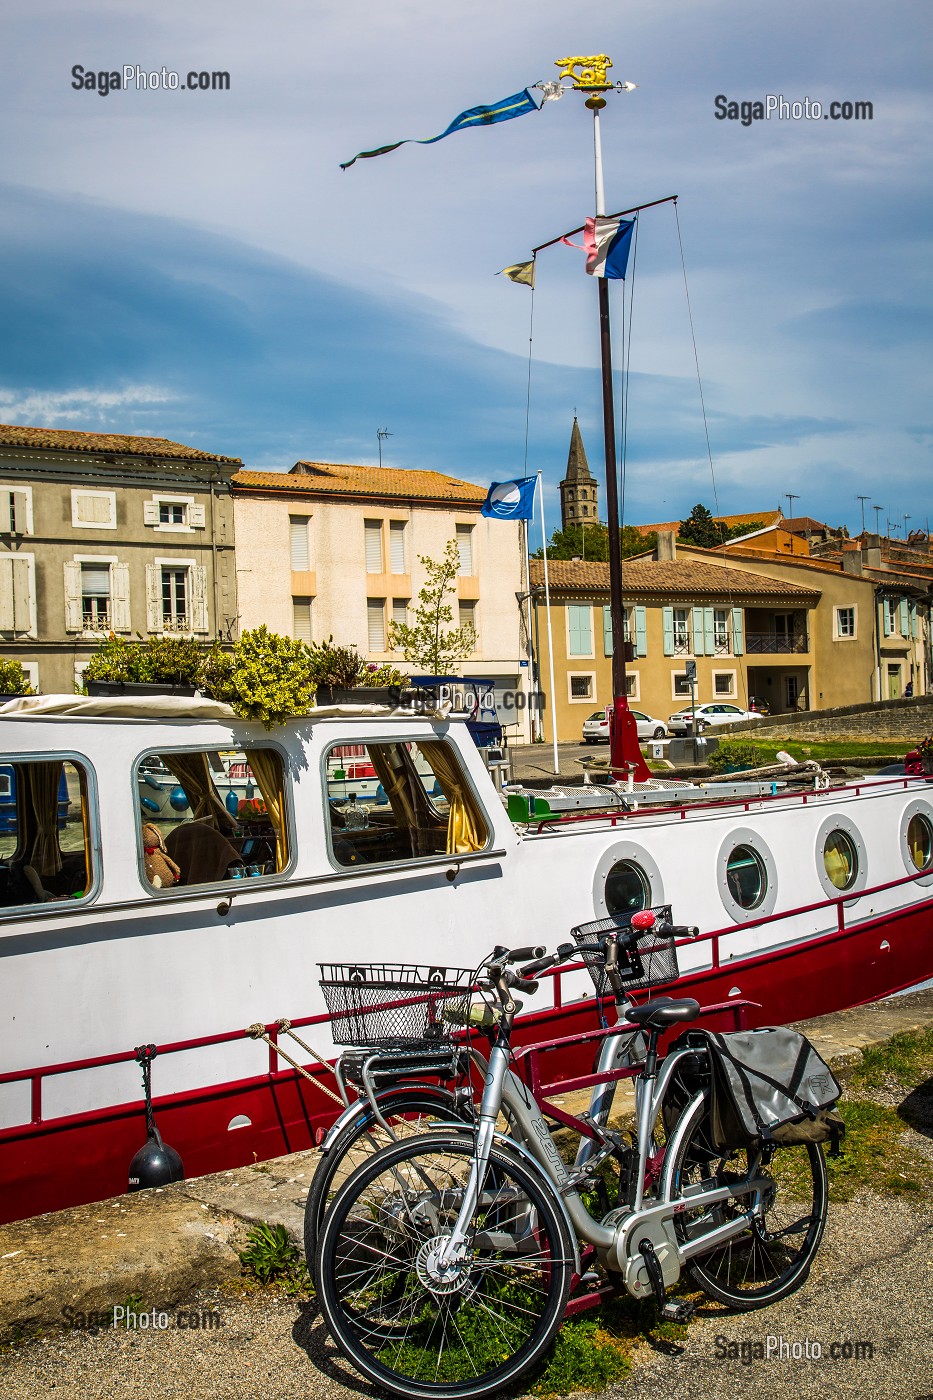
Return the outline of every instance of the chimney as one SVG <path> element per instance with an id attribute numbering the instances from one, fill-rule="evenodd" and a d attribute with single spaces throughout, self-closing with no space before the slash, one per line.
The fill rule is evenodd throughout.
<path id="1" fill-rule="evenodd" d="M 844 546 L 841 557 L 842 568 L 843 572 L 851 576 L 861 577 L 863 573 L 863 558 L 862 551 L 857 547 L 853 549 Z"/>
<path id="2" fill-rule="evenodd" d="M 871 546 L 861 551 L 861 559 L 864 566 L 873 569 L 880 569 L 882 561 L 880 543 L 876 546 Z"/>
<path id="3" fill-rule="evenodd" d="M 675 531 L 659 531 L 657 536 L 656 555 L 657 561 L 675 561 L 677 557 L 676 540 Z"/>

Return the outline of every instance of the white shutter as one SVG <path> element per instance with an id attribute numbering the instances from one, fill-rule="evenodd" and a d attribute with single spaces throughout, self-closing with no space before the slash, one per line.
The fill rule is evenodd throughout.
<path id="1" fill-rule="evenodd" d="M 3 487 L 0 491 L 0 533 L 5 534 L 16 529 L 14 517 L 14 491 Z"/>
<path id="2" fill-rule="evenodd" d="M 311 599 L 294 597 L 293 602 L 293 638 L 306 643 L 310 643 L 312 639 L 311 612 Z"/>
<path id="3" fill-rule="evenodd" d="M 64 567 L 65 629 L 69 632 L 80 632 L 82 628 L 82 573 L 80 563 L 73 561 L 65 561 Z"/>
<path id="4" fill-rule="evenodd" d="M 290 541 L 291 571 L 296 572 L 306 572 L 310 568 L 308 522 L 307 517 L 290 517 Z"/>
<path id="5" fill-rule="evenodd" d="M 146 566 L 147 610 L 147 630 L 151 632 L 159 632 L 163 631 L 162 608 L 162 571 L 158 565 L 151 564 Z"/>
<path id="6" fill-rule="evenodd" d="M 191 626 L 193 631 L 205 633 L 209 631 L 208 614 L 207 583 L 207 572 L 205 566 L 191 566 L 189 573 L 189 579 L 191 591 Z"/>
<path id="7" fill-rule="evenodd" d="M 382 522 L 366 520 L 364 524 L 365 532 L 365 552 L 366 572 L 370 574 L 382 574 L 383 570 L 382 535 Z"/>
<path id="8" fill-rule="evenodd" d="M 458 526 L 456 528 L 456 539 L 459 563 L 458 573 L 462 576 L 472 577 L 474 573 L 473 552 L 473 526 Z"/>
<path id="9" fill-rule="evenodd" d="M 116 562 L 111 565 L 111 626 L 115 632 L 129 632 L 131 628 L 130 600 L 129 595 L 129 567 L 127 563 Z"/>
<path id="10" fill-rule="evenodd" d="M 32 559 L 15 557 L 12 560 L 13 628 L 16 632 L 31 632 L 33 628 L 32 589 Z"/>
<path id="11" fill-rule="evenodd" d="M 384 653 L 386 649 L 385 620 L 385 614 L 384 601 L 369 599 L 367 603 L 368 647 L 369 653 Z"/>
<path id="12" fill-rule="evenodd" d="M 390 565 L 392 574 L 406 574 L 405 542 L 405 523 L 392 521 L 390 525 Z"/>
<path id="13" fill-rule="evenodd" d="M 392 603 L 392 621 L 398 625 L 407 625 L 408 619 L 408 600 L 395 598 Z"/>
<path id="14" fill-rule="evenodd" d="M 158 501 L 152 500 L 143 502 L 144 516 L 144 525 L 158 525 L 160 521 L 159 506 Z"/>
<path id="15" fill-rule="evenodd" d="M 12 631 L 14 623 L 13 584 L 13 558 L 9 556 L 0 556 L 0 631 Z"/>
<path id="16" fill-rule="evenodd" d="M 75 522 L 82 525 L 95 524 L 108 526 L 114 524 L 113 515 L 114 499 L 112 493 L 84 492 L 77 491 L 73 493 Z"/>
<path id="17" fill-rule="evenodd" d="M 10 517 L 13 530 L 17 533 L 25 534 L 30 532 L 29 523 L 29 513 L 28 509 L 29 499 L 25 491 L 15 490 L 10 493 Z"/>
<path id="18" fill-rule="evenodd" d="M 204 504 L 190 504 L 188 508 L 188 524 L 194 528 L 204 528 L 206 524 L 206 509 Z"/>

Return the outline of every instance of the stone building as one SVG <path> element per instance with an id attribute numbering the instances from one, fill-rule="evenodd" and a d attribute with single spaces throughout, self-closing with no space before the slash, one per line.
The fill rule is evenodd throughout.
<path id="1" fill-rule="evenodd" d="M 598 484 L 589 467 L 577 419 L 575 415 L 572 430 L 566 473 L 560 484 L 562 529 L 598 522 Z"/>

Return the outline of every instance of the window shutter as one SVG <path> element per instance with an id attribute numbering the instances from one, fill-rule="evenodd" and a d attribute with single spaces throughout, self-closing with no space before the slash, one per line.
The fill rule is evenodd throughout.
<path id="1" fill-rule="evenodd" d="M 576 605 L 572 604 L 568 606 L 569 656 L 589 656 L 592 652 L 591 608 L 587 605 Z"/>
<path id="2" fill-rule="evenodd" d="M 3 555 L 0 559 L 0 631 L 13 631 L 13 557 Z"/>
<path id="3" fill-rule="evenodd" d="M 705 649 L 706 654 L 711 656 L 715 654 L 716 648 L 715 640 L 714 609 L 710 608 L 703 608 L 703 622 Z"/>
<path id="4" fill-rule="evenodd" d="M 188 524 L 195 528 L 204 528 L 206 523 L 206 509 L 204 504 L 190 504 L 188 508 Z"/>
<path id="5" fill-rule="evenodd" d="M 310 643 L 312 639 L 311 618 L 311 598 L 301 598 L 295 597 L 293 601 L 293 637 L 297 640 Z"/>
<path id="6" fill-rule="evenodd" d="M 635 605 L 635 657 L 647 657 L 646 629 L 646 608 L 642 605 Z"/>
<path id="7" fill-rule="evenodd" d="M 109 525 L 113 523 L 112 509 L 114 504 L 110 495 L 85 492 L 77 492 L 75 497 L 76 520 L 82 524 L 92 524 Z"/>
<path id="8" fill-rule="evenodd" d="M 11 577 L 12 601 L 12 627 L 15 632 L 32 632 L 32 560 L 14 556 L 10 559 L 12 564 Z"/>
<path id="9" fill-rule="evenodd" d="M 891 600 L 884 599 L 882 603 L 883 615 L 883 633 L 885 637 L 892 635 L 894 628 Z"/>
<path id="10" fill-rule="evenodd" d="M 900 634 L 906 638 L 910 635 L 909 628 L 909 612 L 908 599 L 904 598 L 900 600 L 899 614 L 900 612 L 899 625 Z"/>
<path id="11" fill-rule="evenodd" d="M 22 534 L 29 533 L 28 508 L 28 498 L 25 491 L 13 490 L 10 494 L 10 519 L 14 532 Z"/>
<path id="12" fill-rule="evenodd" d="M 393 599 L 392 608 L 392 621 L 399 626 L 405 626 L 408 622 L 408 599 Z"/>
<path id="13" fill-rule="evenodd" d="M 144 525 L 159 525 L 159 506 L 158 502 L 153 500 L 143 502 L 144 518 Z"/>
<path id="14" fill-rule="evenodd" d="M 368 649 L 370 653 L 383 653 L 386 649 L 384 600 L 367 600 Z"/>
<path id="15" fill-rule="evenodd" d="M 732 615 L 733 655 L 739 656 L 744 654 L 744 618 L 743 609 L 739 607 L 733 607 Z"/>
<path id="16" fill-rule="evenodd" d="M 305 572 L 309 570 L 310 566 L 308 520 L 304 517 L 290 517 L 290 546 L 291 568 L 292 572 Z"/>
<path id="17" fill-rule="evenodd" d="M 919 622 L 918 607 L 916 602 L 912 602 L 911 605 L 910 615 L 911 637 L 915 639 L 919 638 Z"/>
<path id="18" fill-rule="evenodd" d="M 602 609 L 603 619 L 603 639 L 604 655 L 610 658 L 613 654 L 613 649 L 612 626 L 611 607 L 604 605 Z"/>
<path id="19" fill-rule="evenodd" d="M 458 552 L 459 564 L 458 572 L 462 576 L 473 576 L 474 572 L 472 526 L 456 526 L 456 540 Z"/>
<path id="20" fill-rule="evenodd" d="M 162 571 L 158 565 L 151 564 L 146 566 L 147 612 L 147 630 L 151 632 L 159 632 L 163 631 L 162 608 Z"/>
<path id="21" fill-rule="evenodd" d="M 700 607 L 692 607 L 693 656 L 704 656 L 704 609 Z"/>
<path id="22" fill-rule="evenodd" d="M 117 562 L 111 565 L 111 578 L 110 582 L 111 594 L 111 626 L 115 632 L 127 632 L 131 631 L 129 587 L 129 564 Z"/>
<path id="23" fill-rule="evenodd" d="M 365 521 L 365 552 L 366 572 L 370 574 L 382 574 L 383 570 L 382 535 L 382 526 L 380 521 Z"/>
<path id="24" fill-rule="evenodd" d="M 392 574 L 406 574 L 405 544 L 405 522 L 390 522 L 390 565 Z"/>
<path id="25" fill-rule="evenodd" d="M 189 573 L 191 592 L 191 631 L 206 633 L 209 629 L 207 587 L 207 571 L 205 566 L 191 566 Z"/>
<path id="26" fill-rule="evenodd" d="M 14 491 L 3 487 L 0 491 L 0 535 L 16 530 L 16 525 L 14 515 Z"/>
<path id="27" fill-rule="evenodd" d="M 665 656 L 672 656 L 674 652 L 673 607 L 662 607 L 663 648 Z"/>
<path id="28" fill-rule="evenodd" d="M 64 566 L 65 630 L 69 632 L 80 632 L 82 628 L 82 573 L 80 563 L 73 561 L 65 561 Z"/>

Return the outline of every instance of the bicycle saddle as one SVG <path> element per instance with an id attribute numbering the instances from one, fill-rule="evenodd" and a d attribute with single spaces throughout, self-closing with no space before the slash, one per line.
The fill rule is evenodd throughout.
<path id="1" fill-rule="evenodd" d="M 628 1022 L 659 1031 L 678 1022 L 691 1021 L 698 1017 L 700 1009 L 699 1003 L 692 999 L 674 1000 L 668 997 L 656 997 L 638 1007 L 629 1008 L 625 1013 L 625 1017 Z"/>

